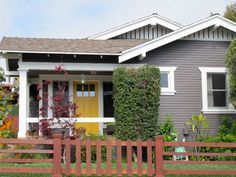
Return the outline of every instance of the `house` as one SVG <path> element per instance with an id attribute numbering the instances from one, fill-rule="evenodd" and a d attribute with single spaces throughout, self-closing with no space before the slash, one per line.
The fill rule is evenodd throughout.
<path id="1" fill-rule="evenodd" d="M 36 84 L 48 80 L 53 82 L 47 87 L 43 88 L 43 92 L 48 92 L 51 97 L 56 91 L 55 84 L 61 80 L 65 80 L 66 86 L 66 93 L 69 97 L 69 100 L 74 102 L 79 105 L 79 112 L 82 114 L 78 120 L 90 133 L 103 133 L 104 122 L 114 122 L 112 99 L 112 73 L 114 68 L 122 66 L 127 67 L 139 67 L 145 64 L 151 64 L 160 68 L 161 78 L 160 120 L 163 121 L 166 115 L 170 113 L 174 114 L 174 124 L 181 135 L 183 131 L 184 124 L 191 115 L 195 114 L 204 113 L 208 118 L 211 133 L 216 133 L 219 122 L 222 116 L 231 116 L 236 118 L 236 111 L 228 100 L 228 88 L 225 64 L 225 54 L 230 42 L 236 35 L 236 23 L 216 14 L 186 26 L 184 26 L 153 13 L 152 15 L 136 20 L 84 39 L 52 39 L 22 38 L 4 37 L 1 42 L 0 46 L 1 56 L 6 62 L 6 75 L 13 77 L 19 75 L 19 120 L 20 124 L 18 136 L 24 138 L 26 130 L 31 126 L 39 124 L 38 114 L 35 110 L 43 104 L 51 104 L 34 101 L 37 94 Z M 66 69 L 68 73 L 67 77 L 55 75 L 54 68 L 61 64 Z M 49 118 L 53 113 L 49 109 L 47 112 Z"/>

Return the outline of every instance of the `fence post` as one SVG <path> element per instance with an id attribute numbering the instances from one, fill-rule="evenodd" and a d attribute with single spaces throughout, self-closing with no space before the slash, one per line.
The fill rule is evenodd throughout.
<path id="1" fill-rule="evenodd" d="M 164 169 L 163 156 L 163 141 L 164 137 L 162 136 L 157 136 L 155 139 L 155 147 L 156 165 L 155 163 L 156 168 L 155 173 L 156 171 L 156 177 L 164 177 L 164 171 L 163 167 Z"/>
<path id="2" fill-rule="evenodd" d="M 62 142 L 61 137 L 62 139 L 62 134 L 53 134 L 53 165 L 54 163 L 53 168 L 53 173 L 52 177 L 62 177 L 61 159 L 61 148 Z"/>

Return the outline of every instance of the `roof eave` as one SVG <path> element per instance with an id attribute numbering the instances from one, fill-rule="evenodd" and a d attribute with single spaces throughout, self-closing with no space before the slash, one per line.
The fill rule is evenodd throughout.
<path id="1" fill-rule="evenodd" d="M 233 22 L 219 15 L 215 15 L 192 24 L 172 32 L 161 37 L 147 42 L 129 49 L 125 51 L 123 51 L 121 56 L 119 56 L 119 63 L 121 63 L 130 59 L 137 56 L 142 55 L 142 54 L 159 47 L 179 39 L 183 38 L 183 37 L 198 31 L 205 28 L 216 25 L 217 26 L 221 26 L 226 28 L 232 31 L 236 32 L 236 23 Z"/>
<path id="2" fill-rule="evenodd" d="M 57 52 L 41 51 L 31 51 L 15 50 L 0 50 L 0 53 L 5 53 L 3 54 L 10 53 L 25 53 L 40 54 L 61 54 L 76 55 L 102 55 L 106 56 L 104 55 L 111 56 L 119 56 L 122 54 L 120 53 L 94 53 L 78 52 Z"/>

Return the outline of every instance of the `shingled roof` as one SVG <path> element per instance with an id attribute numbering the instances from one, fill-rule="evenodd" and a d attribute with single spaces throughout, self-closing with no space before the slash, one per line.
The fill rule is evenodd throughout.
<path id="1" fill-rule="evenodd" d="M 146 40 L 129 39 L 121 40 L 98 40 L 76 39 L 67 39 L 33 38 L 19 38 L 7 37 L 3 37 L 3 38 L 0 44 L 0 51 L 5 52 L 9 52 L 32 53 L 56 53 L 87 54 L 105 54 L 110 55 L 108 54 L 119 55 L 123 51 L 141 44 L 148 41 Z"/>

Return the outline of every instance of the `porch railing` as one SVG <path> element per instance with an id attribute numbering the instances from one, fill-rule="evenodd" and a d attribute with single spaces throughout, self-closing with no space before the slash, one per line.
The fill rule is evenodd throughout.
<path id="1" fill-rule="evenodd" d="M 69 119 L 73 121 L 75 121 L 79 123 L 108 123 L 115 122 L 115 121 L 114 117 L 88 117 L 90 118 L 86 117 L 80 117 L 76 118 L 61 118 L 64 119 Z M 38 123 L 40 119 L 41 118 L 35 117 L 30 117 L 28 118 L 27 119 L 27 123 Z"/>

